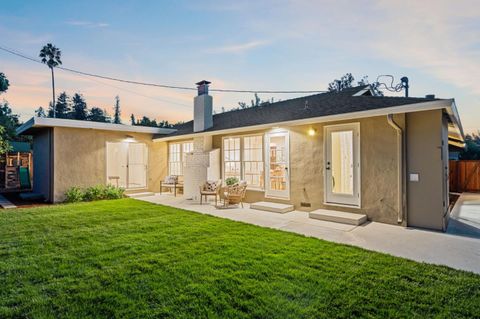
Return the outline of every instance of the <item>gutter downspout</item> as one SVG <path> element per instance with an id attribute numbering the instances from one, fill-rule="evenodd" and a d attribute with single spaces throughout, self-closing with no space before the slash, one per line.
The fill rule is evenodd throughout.
<path id="1" fill-rule="evenodd" d="M 398 198 L 398 217 L 397 222 L 402 223 L 404 219 L 404 195 L 403 178 L 404 162 L 403 157 L 404 159 L 403 144 L 404 139 L 403 136 L 403 129 L 395 122 L 393 118 L 393 114 L 388 114 L 387 117 L 388 124 L 396 130 L 397 136 L 397 146 L 398 162 L 397 169 L 398 167 L 397 176 Z"/>

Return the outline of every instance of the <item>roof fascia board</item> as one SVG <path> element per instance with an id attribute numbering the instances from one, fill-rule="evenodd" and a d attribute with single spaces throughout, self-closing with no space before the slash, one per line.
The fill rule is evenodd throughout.
<path id="1" fill-rule="evenodd" d="M 17 134 L 21 134 L 31 128 L 36 127 L 58 127 L 73 128 L 90 129 L 114 131 L 155 134 L 169 134 L 175 132 L 176 129 L 159 128 L 138 126 L 132 126 L 120 124 L 105 123 L 89 121 L 72 120 L 64 119 L 57 119 L 37 117 L 33 117 L 16 130 Z"/>
<path id="2" fill-rule="evenodd" d="M 393 107 L 382 108 L 371 110 L 346 113 L 317 117 L 296 120 L 279 122 L 234 128 L 230 129 L 219 130 L 193 133 L 175 136 L 155 137 L 153 141 L 160 142 L 204 136 L 234 133 L 244 131 L 265 129 L 274 126 L 286 126 L 303 125 L 315 123 L 327 122 L 369 117 L 380 116 L 390 114 L 395 114 L 440 109 L 449 108 L 452 103 L 452 99 L 440 100 L 425 102 L 404 105 Z"/>

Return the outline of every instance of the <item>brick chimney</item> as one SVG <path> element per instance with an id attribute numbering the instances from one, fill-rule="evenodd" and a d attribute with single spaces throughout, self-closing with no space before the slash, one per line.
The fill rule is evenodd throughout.
<path id="1" fill-rule="evenodd" d="M 213 125 L 213 101 L 212 97 L 208 93 L 208 87 L 211 82 L 204 80 L 197 83 L 198 95 L 194 99 L 194 132 L 200 132 L 212 127 Z"/>

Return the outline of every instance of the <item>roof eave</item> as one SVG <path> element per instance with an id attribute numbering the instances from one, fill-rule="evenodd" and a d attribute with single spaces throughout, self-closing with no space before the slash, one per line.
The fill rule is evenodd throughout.
<path id="1" fill-rule="evenodd" d="M 339 114 L 316 117 L 287 121 L 277 122 L 248 126 L 219 130 L 207 131 L 171 136 L 157 137 L 152 140 L 159 142 L 186 139 L 201 136 L 217 135 L 222 134 L 227 134 L 245 131 L 249 131 L 270 128 L 274 126 L 285 126 L 304 125 L 316 123 L 338 121 L 377 116 L 381 116 L 391 114 L 396 114 L 430 110 L 439 109 L 446 109 L 451 107 L 453 99 L 444 99 L 425 102 L 407 104 L 393 107 L 380 108 L 371 110 L 345 113 Z"/>
<path id="2" fill-rule="evenodd" d="M 17 135 L 26 134 L 33 128 L 61 127 L 70 128 L 91 129 L 113 131 L 138 133 L 153 134 L 170 134 L 176 131 L 176 129 L 159 128 L 140 126 L 133 126 L 120 124 L 106 123 L 90 121 L 85 121 L 53 118 L 33 117 L 16 129 Z"/>

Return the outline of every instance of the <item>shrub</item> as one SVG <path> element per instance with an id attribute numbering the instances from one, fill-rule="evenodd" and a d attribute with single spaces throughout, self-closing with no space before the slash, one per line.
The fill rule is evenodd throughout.
<path id="1" fill-rule="evenodd" d="M 119 199 L 124 197 L 124 195 L 125 189 L 113 186 L 114 185 L 107 185 L 104 189 L 104 198 L 107 199 Z"/>
<path id="2" fill-rule="evenodd" d="M 87 201 L 91 201 L 100 200 L 104 199 L 104 187 L 100 185 L 96 185 L 98 186 L 94 186 L 86 188 L 85 191 L 84 200 Z"/>
<path id="3" fill-rule="evenodd" d="M 65 193 L 65 202 L 69 203 L 80 202 L 84 200 L 84 191 L 81 189 L 77 187 L 70 187 Z"/>
<path id="4" fill-rule="evenodd" d="M 239 183 L 239 182 L 238 178 L 234 177 L 230 177 L 225 180 L 227 186 L 229 186 Z"/>
<path id="5" fill-rule="evenodd" d="M 119 199 L 124 197 L 125 190 L 123 188 L 119 188 L 112 185 L 108 185 L 106 186 L 102 185 L 99 185 L 81 189 L 78 187 L 73 187 L 69 189 L 65 192 L 65 202 L 72 203 L 72 202 L 89 201 L 93 201 L 107 199 Z"/>

